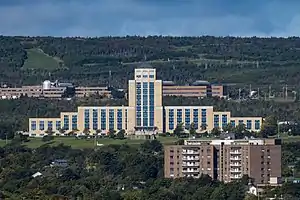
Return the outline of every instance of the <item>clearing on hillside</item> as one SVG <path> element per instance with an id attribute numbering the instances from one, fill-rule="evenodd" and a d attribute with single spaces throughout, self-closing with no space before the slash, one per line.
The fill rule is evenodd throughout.
<path id="1" fill-rule="evenodd" d="M 63 61 L 57 58 L 52 57 L 46 54 L 40 49 L 28 49 L 27 52 L 27 58 L 23 66 L 23 69 L 43 69 L 52 70 L 60 68 L 64 66 Z"/>

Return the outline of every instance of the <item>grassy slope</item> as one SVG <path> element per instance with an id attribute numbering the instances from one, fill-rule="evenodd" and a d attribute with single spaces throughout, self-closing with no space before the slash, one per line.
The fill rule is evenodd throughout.
<path id="1" fill-rule="evenodd" d="M 85 148 L 93 148 L 94 146 L 94 139 L 76 139 L 72 137 L 57 137 L 52 141 L 48 142 L 42 142 L 41 138 L 30 138 L 30 141 L 23 144 L 31 148 L 36 148 L 44 144 L 49 144 L 54 146 L 59 144 L 62 143 L 66 145 L 71 146 L 74 148 L 82 149 Z M 98 143 L 106 145 L 113 144 L 123 144 L 134 145 L 138 145 L 146 141 L 144 140 L 131 140 L 127 139 L 121 140 L 117 140 L 105 138 L 106 139 L 97 139 Z M 164 144 L 171 144 L 178 140 L 177 138 L 173 137 L 160 137 L 158 140 Z M 6 140 L 0 140 L 0 146 L 4 146 L 6 142 L 4 141 Z"/>
<path id="2" fill-rule="evenodd" d="M 76 140 L 75 138 L 71 137 L 56 137 L 53 141 L 47 142 L 42 142 L 41 138 L 30 138 L 30 142 L 23 144 L 31 148 L 36 148 L 42 146 L 40 145 L 48 144 L 54 146 L 58 145 L 58 144 L 62 143 L 65 145 L 72 146 L 70 147 L 79 149 L 88 148 L 93 148 L 94 146 L 94 139 L 80 139 Z M 146 141 L 144 140 L 131 140 L 127 139 L 121 140 L 117 140 L 105 138 L 106 139 L 101 138 L 103 139 L 97 139 L 98 143 L 105 145 L 116 144 L 138 145 L 144 142 Z M 174 142 L 178 141 L 178 138 L 174 137 L 159 137 L 158 139 L 161 143 L 165 145 L 170 144 L 174 144 Z M 300 141 L 300 136 L 291 136 L 289 137 L 282 137 L 284 143 L 295 142 L 296 142 Z M 0 147 L 2 147 L 6 144 L 5 140 L 0 140 Z M 204 139 L 206 138 L 201 138 Z"/>
<path id="3" fill-rule="evenodd" d="M 53 70 L 59 68 L 60 68 L 60 63 L 62 63 L 62 61 L 60 59 L 52 57 L 46 54 L 40 49 L 28 49 L 27 52 L 27 57 L 28 57 L 23 66 L 23 69 L 42 69 Z"/>

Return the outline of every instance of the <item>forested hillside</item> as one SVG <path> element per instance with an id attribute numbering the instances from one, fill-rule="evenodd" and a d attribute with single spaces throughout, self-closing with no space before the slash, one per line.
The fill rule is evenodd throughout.
<path id="1" fill-rule="evenodd" d="M 36 84 L 47 78 L 57 79 L 70 80 L 78 84 L 87 85 L 107 84 L 110 69 L 112 74 L 112 85 L 119 87 L 126 87 L 128 79 L 132 77 L 134 67 L 139 66 L 144 60 L 157 69 L 159 78 L 166 80 L 172 80 L 180 84 L 185 84 L 202 78 L 212 82 L 235 83 L 241 85 L 251 84 L 262 87 L 271 84 L 275 87 L 287 84 L 292 87 L 297 85 L 300 80 L 299 64 L 300 60 L 300 38 L 255 38 L 213 37 L 208 36 L 198 37 L 114 37 L 88 38 L 18 37 L 2 37 L 0 39 L 0 67 L 1 73 L 0 82 L 15 84 Z"/>

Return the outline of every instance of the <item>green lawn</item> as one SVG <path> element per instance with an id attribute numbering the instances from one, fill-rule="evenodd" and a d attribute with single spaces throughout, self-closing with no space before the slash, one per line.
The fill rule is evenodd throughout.
<path id="1" fill-rule="evenodd" d="M 60 59 L 52 57 L 46 54 L 40 49 L 30 49 L 28 50 L 27 51 L 27 58 L 23 66 L 24 69 L 44 69 L 53 70 L 61 67 L 63 63 Z"/>
<path id="2" fill-rule="evenodd" d="M 94 143 L 94 139 L 76 139 L 73 137 L 56 137 L 53 141 L 47 142 L 43 142 L 41 138 L 30 138 L 30 141 L 23 144 L 31 148 L 36 148 L 44 144 L 48 144 L 54 146 L 59 144 L 62 143 L 66 145 L 71 146 L 74 148 L 80 148 L 78 149 L 87 148 L 92 148 L 95 146 Z M 146 141 L 144 140 L 133 140 L 127 139 L 121 140 L 105 138 L 100 138 L 96 140 L 99 141 L 97 142 L 104 145 L 115 144 L 123 144 L 134 145 L 138 145 Z M 179 139 L 172 137 L 159 137 L 158 139 L 161 143 L 166 144 L 172 144 Z M 6 140 L 0 140 L 0 146 L 4 146 L 6 144 Z"/>
<path id="3" fill-rule="evenodd" d="M 23 144 L 31 148 L 36 148 L 42 146 L 40 145 L 48 144 L 54 146 L 58 145 L 58 144 L 62 143 L 66 145 L 71 146 L 74 148 L 82 149 L 85 148 L 92 148 L 95 146 L 94 143 L 94 139 L 76 139 L 73 137 L 54 137 L 56 138 L 52 141 L 48 142 L 43 142 L 41 138 L 30 138 L 30 141 Z M 104 145 L 115 144 L 123 144 L 134 145 L 138 145 L 146 141 L 144 140 L 133 140 L 127 139 L 121 140 L 105 138 L 100 138 L 96 140 L 99 141 L 97 142 Z M 175 144 L 173 143 L 179 140 L 179 139 L 175 137 L 158 137 L 158 139 L 161 143 L 165 145 L 168 144 Z M 300 136 L 291 136 L 287 137 L 282 137 L 284 143 L 295 142 L 300 141 Z M 4 146 L 6 144 L 6 140 L 0 140 L 0 147 Z M 207 139 L 205 138 L 200 138 L 203 139 Z M 10 142 L 9 140 L 8 143 Z"/>

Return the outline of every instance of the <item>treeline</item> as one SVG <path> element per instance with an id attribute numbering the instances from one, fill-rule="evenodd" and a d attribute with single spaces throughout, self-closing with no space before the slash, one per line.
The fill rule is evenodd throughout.
<path id="1" fill-rule="evenodd" d="M 108 84 L 110 70 L 112 75 L 111 84 L 117 87 L 126 88 L 127 81 L 133 77 L 133 68 L 140 65 L 133 63 L 146 61 L 158 70 L 158 78 L 166 80 L 172 80 L 180 84 L 186 84 L 203 78 L 212 82 L 235 83 L 239 85 L 251 84 L 255 86 L 274 85 L 274 88 L 284 84 L 296 86 L 300 79 L 298 68 L 300 61 L 299 51 L 300 39 L 295 37 L 289 38 L 255 38 L 213 37 L 208 36 L 198 37 L 113 37 L 87 38 L 65 38 L 43 37 L 8 37 L 0 36 L 0 82 L 13 85 L 28 84 L 38 84 L 49 77 L 49 69 L 21 69 L 27 58 L 26 49 L 35 48 L 40 48 L 48 55 L 60 58 L 67 68 L 61 68 L 51 71 L 51 78 L 71 81 L 77 84 L 84 85 Z"/>

